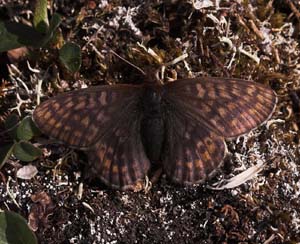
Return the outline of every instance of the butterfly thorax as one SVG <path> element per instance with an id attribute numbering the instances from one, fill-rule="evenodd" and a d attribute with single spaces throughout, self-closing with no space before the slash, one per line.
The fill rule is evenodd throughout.
<path id="1" fill-rule="evenodd" d="M 146 86 L 143 96 L 141 100 L 143 115 L 141 122 L 141 133 L 143 145 L 145 149 L 146 154 L 152 163 L 155 163 L 161 160 L 161 154 L 165 135 L 164 112 L 162 97 L 163 88 L 160 86 Z"/>

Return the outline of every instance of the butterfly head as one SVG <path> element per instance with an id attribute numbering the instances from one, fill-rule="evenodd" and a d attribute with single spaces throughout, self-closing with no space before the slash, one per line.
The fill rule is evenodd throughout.
<path id="1" fill-rule="evenodd" d="M 144 113 L 145 117 L 150 116 L 150 117 L 155 116 L 153 117 L 160 116 L 161 116 L 162 108 L 163 87 L 159 85 L 153 85 L 147 84 L 146 86 L 145 84 L 145 89 L 143 93 L 141 102 L 142 106 L 142 109 Z"/>
<path id="2" fill-rule="evenodd" d="M 152 66 L 151 66 L 149 67 L 143 68 L 145 69 L 144 74 L 142 78 L 142 82 L 143 84 L 153 86 L 158 85 L 162 85 L 163 83 L 160 78 L 159 71 L 160 70 Z"/>
<path id="3" fill-rule="evenodd" d="M 150 105 L 160 104 L 162 100 L 162 94 L 163 90 L 161 86 L 154 84 L 149 84 L 151 85 L 147 85 L 145 91 L 143 95 L 145 95 L 144 96 L 143 100 L 147 102 Z"/>

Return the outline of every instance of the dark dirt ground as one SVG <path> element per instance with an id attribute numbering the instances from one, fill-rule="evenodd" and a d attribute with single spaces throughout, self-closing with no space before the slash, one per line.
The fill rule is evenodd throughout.
<path id="1" fill-rule="evenodd" d="M 217 176 L 203 185 L 184 188 L 171 184 L 164 176 L 147 192 L 123 192 L 109 189 L 97 181 L 86 181 L 83 172 L 85 157 L 80 153 L 50 142 L 46 136 L 33 140 L 45 151 L 43 157 L 31 163 L 38 168 L 38 173 L 32 180 L 21 180 L 16 177 L 16 171 L 23 163 L 11 157 L 0 172 L 0 209 L 16 211 L 27 219 L 32 212 L 40 213 L 40 220 L 36 222 L 36 234 L 40 243 L 266 243 L 300 243 L 300 189 L 299 138 L 300 86 L 299 37 L 300 6 L 298 1 L 281 0 L 217 1 L 80 1 L 57 1 L 53 0 L 50 13 L 57 12 L 64 19 L 60 27 L 61 38 L 79 44 L 82 49 L 82 67 L 77 74 L 71 75 L 62 69 L 55 55 L 55 48 L 39 50 L 37 55 L 11 61 L 10 67 L 15 66 L 20 72 L 10 68 L 10 75 L 2 84 L 0 96 L 1 125 L 18 101 L 16 95 L 20 92 L 25 103 L 20 106 L 21 117 L 31 114 L 36 105 L 36 84 L 39 79 L 43 79 L 43 99 L 68 90 L 94 85 L 137 82 L 137 71 L 106 51 L 110 48 L 126 59 L 144 69 L 150 66 L 158 68 L 184 54 L 189 54 L 183 61 L 166 67 L 166 77 L 218 76 L 243 78 L 270 85 L 278 95 L 279 100 L 275 113 L 269 122 L 246 135 L 228 142 L 229 155 Z M 223 179 L 227 179 L 260 162 L 266 163 L 263 169 L 257 176 L 238 187 L 220 191 L 212 190 L 206 187 Z M 10 1 L 1 0 L 0 11 L 9 19 L 28 21 L 32 19 L 32 4 L 22 0 Z M 162 59 L 161 63 L 151 58 L 138 43 L 153 50 Z M 25 82 L 32 94 L 24 94 L 24 88 L 18 78 Z M 39 72 L 30 71 L 26 61 Z M 2 134 L 2 144 L 6 141 Z"/>

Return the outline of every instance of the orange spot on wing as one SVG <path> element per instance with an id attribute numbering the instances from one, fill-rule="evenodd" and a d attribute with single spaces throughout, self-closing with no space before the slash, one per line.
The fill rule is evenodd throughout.
<path id="1" fill-rule="evenodd" d="M 85 108 L 86 106 L 86 105 L 85 101 L 82 101 L 78 103 L 74 108 L 76 110 L 81 110 Z"/>
<path id="2" fill-rule="evenodd" d="M 204 96 L 206 92 L 201 84 L 197 84 L 196 87 L 196 88 L 198 92 L 198 94 L 196 94 L 200 97 L 203 97 Z"/>
<path id="3" fill-rule="evenodd" d="M 88 116 L 87 116 L 81 120 L 81 123 L 86 127 L 88 127 L 90 120 Z"/>
<path id="4" fill-rule="evenodd" d="M 106 92 L 102 92 L 99 98 L 100 104 L 103 106 L 107 105 L 107 103 L 106 98 L 107 96 Z"/>
<path id="5" fill-rule="evenodd" d="M 51 117 L 52 113 L 49 111 L 48 110 L 44 116 L 44 119 L 47 120 Z"/>

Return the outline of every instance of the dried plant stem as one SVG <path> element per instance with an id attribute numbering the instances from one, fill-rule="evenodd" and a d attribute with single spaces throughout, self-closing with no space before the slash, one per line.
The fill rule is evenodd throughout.
<path id="1" fill-rule="evenodd" d="M 119 58 L 123 61 L 130 65 L 139 71 L 144 75 L 146 75 L 146 74 L 142 69 L 130 62 L 125 59 L 112 50 L 110 50 L 110 52 Z"/>
<path id="2" fill-rule="evenodd" d="M 249 22 L 250 26 L 253 31 L 258 37 L 259 38 L 262 40 L 264 40 L 264 37 L 262 33 L 258 28 L 253 20 L 249 20 Z"/>
<path id="3" fill-rule="evenodd" d="M 290 8 L 293 12 L 298 20 L 299 22 L 300 20 L 300 13 L 294 4 L 291 0 L 286 0 L 286 2 L 289 6 Z"/>
<path id="4" fill-rule="evenodd" d="M 8 179 L 6 186 L 6 190 L 8 195 L 14 203 L 20 210 L 21 208 L 17 201 L 16 201 L 15 197 L 11 191 L 10 190 L 10 185 L 9 185 L 12 178 L 9 176 Z"/>

